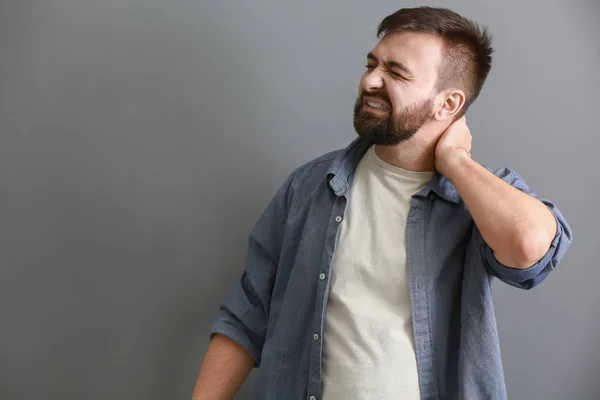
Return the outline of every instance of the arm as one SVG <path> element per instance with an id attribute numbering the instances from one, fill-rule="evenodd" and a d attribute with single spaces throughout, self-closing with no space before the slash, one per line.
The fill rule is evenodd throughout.
<path id="1" fill-rule="evenodd" d="M 232 399 L 247 378 L 255 362 L 250 354 L 234 341 L 224 336 L 216 334 L 213 338 L 210 343 L 196 383 L 195 389 L 192 394 L 192 400 L 227 400 Z"/>
<path id="2" fill-rule="evenodd" d="M 470 158 L 471 136 L 464 118 L 454 123 L 442 136 L 436 148 L 436 169 L 454 184 L 470 212 L 484 240 L 491 248 L 496 259 L 505 266 L 520 269 L 526 269 L 533 265 L 547 253 L 558 229 L 556 219 L 544 203 L 530 195 L 519 190 L 496 176 Z"/>
<path id="3" fill-rule="evenodd" d="M 249 235 L 244 271 L 227 294 L 220 307 L 220 312 L 210 331 L 211 341 L 203 364 L 200 371 L 192 399 L 196 400 L 231 399 L 246 379 L 251 368 L 260 366 L 262 351 L 266 336 L 271 298 L 275 278 L 285 229 L 287 196 L 291 175 L 269 203 Z"/>
<path id="4" fill-rule="evenodd" d="M 494 255 L 499 262 L 506 266 L 519 269 L 529 268 L 544 256 L 548 250 L 557 230 L 557 225 L 555 217 L 541 201 L 521 191 L 502 180 L 471 159 L 464 151 L 462 155 L 458 154 L 451 164 L 447 178 L 453 182 L 471 214 L 485 241 L 493 250 Z"/>

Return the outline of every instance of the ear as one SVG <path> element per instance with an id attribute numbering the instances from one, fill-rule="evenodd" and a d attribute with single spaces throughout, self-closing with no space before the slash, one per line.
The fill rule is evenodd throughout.
<path id="1" fill-rule="evenodd" d="M 463 107 L 465 103 L 465 95 L 463 91 L 458 89 L 450 89 L 440 93 L 439 102 L 436 103 L 439 105 L 433 117 L 435 119 L 439 121 L 447 120 L 452 119 L 458 114 Z"/>

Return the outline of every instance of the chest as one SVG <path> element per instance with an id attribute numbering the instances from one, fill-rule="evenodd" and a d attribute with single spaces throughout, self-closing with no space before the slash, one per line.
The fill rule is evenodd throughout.
<path id="1" fill-rule="evenodd" d="M 281 256 L 274 288 L 274 301 L 280 300 L 298 307 L 306 305 L 316 298 L 323 297 L 328 289 L 334 260 L 361 259 L 359 267 L 376 279 L 386 274 L 377 275 L 377 267 L 381 265 L 404 276 L 403 267 L 407 270 L 406 279 L 421 282 L 438 291 L 448 292 L 459 283 L 465 263 L 466 249 L 471 236 L 473 219 L 466 208 L 435 196 L 413 195 L 405 206 L 397 208 L 395 213 L 383 223 L 378 223 L 386 215 L 380 213 L 378 218 L 371 219 L 363 213 L 354 213 L 348 198 L 324 191 L 291 208 L 296 211 L 288 216 Z"/>

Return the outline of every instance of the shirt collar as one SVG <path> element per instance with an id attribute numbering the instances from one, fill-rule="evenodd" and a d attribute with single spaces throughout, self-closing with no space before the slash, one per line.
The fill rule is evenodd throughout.
<path id="1" fill-rule="evenodd" d="M 347 196 L 349 190 L 352 184 L 355 171 L 361 159 L 372 144 L 371 142 L 361 137 L 358 137 L 339 153 L 333 161 L 326 173 L 325 177 L 330 187 L 337 196 Z M 436 172 L 433 177 L 427 184 L 425 188 L 415 195 L 420 196 L 428 196 L 432 191 L 438 196 L 450 202 L 459 203 L 460 199 L 459 195 L 454 185 L 444 176 Z"/>

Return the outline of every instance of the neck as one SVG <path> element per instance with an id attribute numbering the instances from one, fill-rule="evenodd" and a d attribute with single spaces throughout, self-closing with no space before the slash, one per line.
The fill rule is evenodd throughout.
<path id="1" fill-rule="evenodd" d="M 406 170 L 418 172 L 426 172 L 435 171 L 435 149 L 441 134 L 425 134 L 425 132 L 417 132 L 412 138 L 397 145 L 389 146 L 375 145 L 375 152 L 381 159 L 390 164 Z"/>

